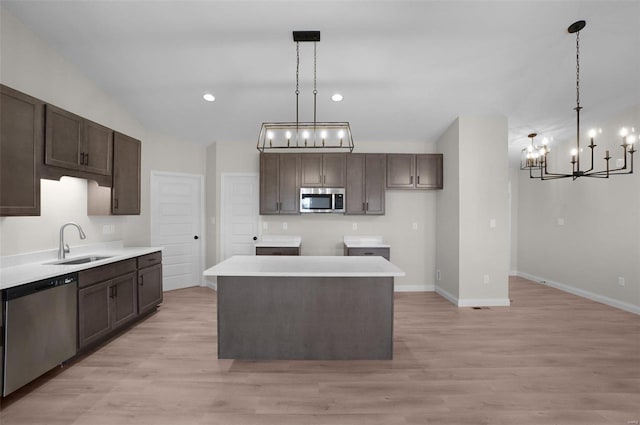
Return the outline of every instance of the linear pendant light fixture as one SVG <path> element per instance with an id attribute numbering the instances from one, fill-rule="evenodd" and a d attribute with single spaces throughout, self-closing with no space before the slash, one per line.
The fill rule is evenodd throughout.
<path id="1" fill-rule="evenodd" d="M 582 20 L 574 23 L 568 27 L 568 33 L 576 34 L 576 105 L 574 109 L 576 113 L 576 147 L 571 152 L 572 173 L 554 173 L 548 171 L 549 150 L 547 139 L 543 139 L 543 144 L 539 146 L 534 144 L 534 139 L 538 134 L 532 133 L 527 136 L 531 139 L 531 144 L 522 150 L 520 170 L 529 170 L 530 177 L 545 180 L 568 178 L 575 180 L 580 177 L 608 178 L 612 175 L 633 173 L 633 155 L 636 151 L 634 144 L 637 139 L 633 127 L 630 133 L 626 128 L 621 129 L 620 134 L 622 141 L 621 147 L 623 156 L 616 168 L 610 168 L 610 153 L 607 149 L 604 156 L 605 164 L 605 169 L 594 171 L 594 150 L 597 145 L 593 142 L 597 132 L 593 128 L 589 133 L 590 140 L 591 160 L 590 168 L 586 170 L 581 169 L 580 158 L 580 112 L 581 108 L 580 103 L 579 79 L 580 73 L 579 50 L 579 33 L 586 25 L 586 21 Z"/>
<path id="2" fill-rule="evenodd" d="M 296 122 L 268 122 L 262 123 L 257 145 L 257 149 L 261 152 L 271 149 L 275 150 L 292 149 L 324 149 L 334 151 L 347 150 L 352 153 L 354 146 L 349 122 L 318 122 L 316 118 L 317 80 L 317 73 L 316 66 L 317 62 L 316 47 L 320 39 L 320 31 L 293 31 L 293 40 L 296 44 Z M 299 94 L 300 42 L 313 42 L 313 122 L 300 122 L 299 117 Z"/>

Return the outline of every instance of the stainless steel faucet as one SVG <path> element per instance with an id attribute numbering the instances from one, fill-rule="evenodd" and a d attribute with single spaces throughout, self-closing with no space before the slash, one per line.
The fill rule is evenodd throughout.
<path id="1" fill-rule="evenodd" d="M 64 229 L 68 226 L 74 226 L 79 230 L 80 239 L 85 239 L 86 236 L 81 226 L 73 222 L 69 222 L 62 225 L 60 229 L 59 242 L 58 259 L 65 259 L 66 254 L 70 252 L 70 249 L 68 245 L 64 243 Z"/>

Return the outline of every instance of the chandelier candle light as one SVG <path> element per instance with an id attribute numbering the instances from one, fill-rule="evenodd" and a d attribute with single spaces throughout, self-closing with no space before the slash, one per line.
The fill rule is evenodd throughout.
<path id="1" fill-rule="evenodd" d="M 627 174 L 633 173 L 633 155 L 636 151 L 634 144 L 637 140 L 634 127 L 630 131 L 625 128 L 621 129 L 620 134 L 622 141 L 621 145 L 623 158 L 616 168 L 610 168 L 610 161 L 611 157 L 609 150 L 605 150 L 605 169 L 594 171 L 594 150 L 597 145 L 593 142 L 597 133 L 593 128 L 589 133 L 590 142 L 588 146 L 591 151 L 591 164 L 589 169 L 585 170 L 581 169 L 580 162 L 580 112 L 582 108 L 580 104 L 579 79 L 580 65 L 579 58 L 579 33 L 586 25 L 586 21 L 582 20 L 574 23 L 568 27 L 568 32 L 576 35 L 576 105 L 574 109 L 576 113 L 576 147 L 571 152 L 572 173 L 554 173 L 548 171 L 548 158 L 550 150 L 548 146 L 548 141 L 545 137 L 542 147 L 534 144 L 534 139 L 538 134 L 532 133 L 527 136 L 531 139 L 530 145 L 522 150 L 520 170 L 529 170 L 530 178 L 537 178 L 541 180 L 548 180 L 564 178 L 571 178 L 575 180 L 580 177 L 608 178 L 610 175 Z"/>
<path id="2" fill-rule="evenodd" d="M 268 149 L 310 149 L 317 148 L 324 149 L 353 151 L 354 147 L 349 122 L 317 122 L 316 116 L 317 92 L 317 63 L 316 46 L 320 39 L 320 31 L 293 31 L 293 39 L 296 44 L 296 122 L 263 122 L 258 139 L 257 148 L 261 153 Z M 313 42 L 313 122 L 299 122 L 299 94 L 300 42 Z"/>

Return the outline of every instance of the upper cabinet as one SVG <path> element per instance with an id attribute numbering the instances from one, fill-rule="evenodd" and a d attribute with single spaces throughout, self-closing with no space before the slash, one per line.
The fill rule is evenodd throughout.
<path id="1" fill-rule="evenodd" d="M 352 154 L 346 155 L 346 173 L 347 177 L 346 194 L 346 214 L 353 215 L 383 215 L 385 212 L 385 198 L 386 154 Z"/>
<path id="2" fill-rule="evenodd" d="M 40 215 L 40 184 L 39 165 L 42 160 L 44 117 L 44 102 L 0 84 L 0 216 L 35 216 Z"/>
<path id="3" fill-rule="evenodd" d="M 260 153 L 260 214 L 264 215 L 283 214 L 299 214 L 300 162 L 301 155 L 295 154 Z"/>
<path id="4" fill-rule="evenodd" d="M 418 154 L 416 157 L 416 188 L 421 189 L 443 189 L 443 154 Z"/>
<path id="5" fill-rule="evenodd" d="M 305 154 L 301 155 L 301 187 L 345 187 L 346 181 L 346 154 L 342 153 L 328 153 L 320 154 L 315 153 L 311 154 Z"/>
<path id="6" fill-rule="evenodd" d="M 443 154 L 387 154 L 387 168 L 386 187 L 389 189 L 443 189 Z"/>
<path id="7" fill-rule="evenodd" d="M 112 202 L 111 207 L 113 215 L 139 215 L 140 211 L 141 161 L 141 142 L 131 137 L 115 132 L 113 142 L 113 162 L 114 166 L 113 173 Z"/>
<path id="8" fill-rule="evenodd" d="M 78 170 L 94 174 L 110 176 L 112 169 L 112 162 L 113 130 L 52 105 L 46 105 L 45 148 L 45 164 L 72 170 Z"/>

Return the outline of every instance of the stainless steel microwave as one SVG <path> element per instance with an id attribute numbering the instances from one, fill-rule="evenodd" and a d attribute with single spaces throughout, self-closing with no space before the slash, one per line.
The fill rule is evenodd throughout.
<path id="1" fill-rule="evenodd" d="M 300 212 L 305 213 L 345 213 L 345 188 L 300 188 Z"/>

